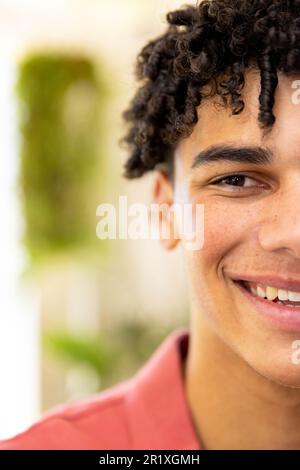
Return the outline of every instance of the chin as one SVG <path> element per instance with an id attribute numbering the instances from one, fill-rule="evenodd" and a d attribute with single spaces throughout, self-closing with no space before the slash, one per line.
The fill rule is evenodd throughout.
<path id="1" fill-rule="evenodd" d="M 300 363 L 295 365 L 292 361 L 292 353 L 290 348 L 286 348 L 282 349 L 278 348 L 278 353 L 264 352 L 259 360 L 252 358 L 247 361 L 251 368 L 261 376 L 278 385 L 290 388 L 300 389 Z"/>
<path id="2" fill-rule="evenodd" d="M 300 391 L 300 371 L 289 371 L 283 370 L 281 371 L 266 371 L 264 375 L 267 379 L 281 386 L 283 386 L 288 388 L 299 389 Z"/>

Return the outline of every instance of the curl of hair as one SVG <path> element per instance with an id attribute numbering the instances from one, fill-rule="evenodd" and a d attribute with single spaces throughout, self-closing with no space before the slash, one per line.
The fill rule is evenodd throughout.
<path id="1" fill-rule="evenodd" d="M 233 114 L 239 114 L 245 109 L 241 93 L 244 86 L 246 68 L 254 66 L 260 72 L 260 88 L 258 121 L 261 128 L 269 130 L 277 119 L 273 113 L 275 91 L 278 83 L 278 71 L 288 74 L 300 72 L 300 0 L 204 0 L 193 6 L 189 5 L 167 14 L 168 27 L 165 33 L 145 46 L 137 57 L 135 75 L 140 85 L 123 115 L 128 130 L 122 141 L 129 150 L 129 156 L 125 164 L 125 176 L 129 178 L 139 177 L 159 164 L 165 164 L 180 138 L 189 136 L 198 120 L 197 108 L 207 96 L 219 95 L 225 106 L 230 106 Z M 210 88 L 210 94 L 204 93 L 207 84 Z"/>

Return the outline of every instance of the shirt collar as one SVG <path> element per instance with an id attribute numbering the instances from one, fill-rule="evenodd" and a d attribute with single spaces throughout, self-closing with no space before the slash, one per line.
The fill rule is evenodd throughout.
<path id="1" fill-rule="evenodd" d="M 130 382 L 130 390 L 127 396 L 126 403 L 130 427 L 129 431 L 134 449 L 200 449 L 200 443 L 192 420 L 192 416 L 185 396 L 182 363 L 186 358 L 188 352 L 189 336 L 189 330 L 184 328 L 178 328 L 168 335 L 144 365 L 133 377 Z"/>

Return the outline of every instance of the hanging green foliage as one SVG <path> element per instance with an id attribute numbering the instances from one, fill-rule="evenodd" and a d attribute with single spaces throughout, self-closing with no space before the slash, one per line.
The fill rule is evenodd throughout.
<path id="1" fill-rule="evenodd" d="M 24 60 L 19 67 L 17 87 L 21 136 L 20 151 L 20 181 L 22 208 L 25 222 L 24 241 L 32 262 L 51 254 L 79 247 L 95 239 L 95 206 L 91 201 L 91 196 L 94 190 L 93 182 L 99 166 L 99 119 L 105 93 L 99 82 L 96 67 L 90 59 L 51 53 L 31 55 Z"/>

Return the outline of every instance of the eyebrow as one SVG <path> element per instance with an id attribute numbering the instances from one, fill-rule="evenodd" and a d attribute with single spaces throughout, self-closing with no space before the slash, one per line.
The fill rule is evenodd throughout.
<path id="1" fill-rule="evenodd" d="M 193 160 L 191 167 L 191 170 L 213 162 L 224 162 L 249 163 L 259 165 L 268 165 L 272 163 L 274 156 L 270 149 L 258 146 L 249 146 L 239 147 L 228 144 L 217 144 L 209 147 L 200 152 Z"/>

